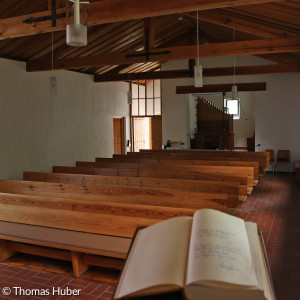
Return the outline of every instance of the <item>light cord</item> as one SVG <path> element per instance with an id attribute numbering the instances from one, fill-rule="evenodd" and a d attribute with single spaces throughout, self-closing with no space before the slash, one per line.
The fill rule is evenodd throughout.
<path id="1" fill-rule="evenodd" d="M 197 29 L 196 27 L 197 33 L 197 65 L 199 65 L 199 30 L 198 19 L 199 21 L 198 16 L 198 9 L 197 12 Z"/>

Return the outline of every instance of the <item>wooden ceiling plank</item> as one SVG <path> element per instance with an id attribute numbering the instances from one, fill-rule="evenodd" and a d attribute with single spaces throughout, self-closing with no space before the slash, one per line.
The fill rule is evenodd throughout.
<path id="1" fill-rule="evenodd" d="M 227 56 L 271 53 L 292 52 L 300 51 L 300 38 L 282 38 L 278 39 L 269 39 L 233 42 L 199 45 L 199 57 L 208 57 Z M 79 68 L 91 66 L 111 65 L 115 64 L 119 65 L 121 64 L 144 63 L 146 58 L 142 57 L 126 57 L 127 53 L 110 53 L 112 54 L 107 54 L 85 57 L 70 58 L 54 61 L 54 69 L 62 69 Z M 197 45 L 190 46 L 172 47 L 164 49 L 154 49 L 158 52 L 170 51 L 170 54 L 154 55 L 150 56 L 149 61 L 158 61 L 173 60 L 195 58 L 197 54 Z M 27 63 L 27 71 L 36 71 L 49 70 L 51 67 L 51 60 L 46 60 L 44 61 L 33 61 Z"/>
<path id="2" fill-rule="evenodd" d="M 88 45 L 85 47 L 74 47 L 66 45 L 66 44 L 57 49 L 57 55 L 58 59 L 61 59 L 68 56 L 72 57 L 79 56 L 100 44 L 102 44 L 106 42 L 110 39 L 111 33 L 119 28 L 124 26 L 126 29 L 126 23 L 121 22 L 123 23 L 118 23 L 106 24 L 101 26 L 93 27 L 93 29 L 88 31 Z M 89 53 L 85 54 L 89 56 Z"/>
<path id="3" fill-rule="evenodd" d="M 49 39 L 45 39 L 39 43 L 38 47 L 34 46 L 29 56 L 29 61 L 32 61 L 43 58 L 48 57 L 51 55 L 52 45 L 52 38 L 50 37 Z M 65 35 L 61 32 L 55 32 L 57 33 L 53 33 L 53 38 L 54 42 L 53 43 L 53 47 L 54 57 L 56 57 L 56 49 L 66 44 Z M 42 48 L 41 50 L 41 46 L 45 46 Z"/>
<path id="4" fill-rule="evenodd" d="M 201 11 L 198 15 L 199 19 L 203 20 L 207 22 L 212 23 L 230 28 L 253 34 L 254 35 L 262 37 L 271 38 L 294 36 L 295 34 L 285 31 L 287 30 L 282 30 L 275 28 L 271 26 L 266 26 L 262 24 L 259 24 L 259 20 L 251 21 L 245 19 L 244 20 L 242 14 L 240 18 L 234 17 L 227 14 L 225 10 L 219 11 Z"/>
<path id="5" fill-rule="evenodd" d="M 297 33 L 300 29 L 299 16 L 290 16 L 286 15 L 283 10 L 281 13 L 276 14 L 272 10 L 272 5 L 267 9 L 263 8 L 259 9 L 259 5 L 256 7 L 249 7 L 248 9 L 244 9 L 240 7 L 238 8 L 226 8 L 226 12 L 227 11 L 240 15 L 243 15 L 243 17 L 253 18 L 257 20 L 262 24 L 268 26 L 268 24 L 273 24 L 278 28 L 282 28 L 289 31 Z"/>
<path id="6" fill-rule="evenodd" d="M 300 72 L 300 64 L 285 64 L 283 65 L 277 64 L 275 65 L 269 65 L 247 66 L 239 66 L 235 67 L 235 73 L 237 76 L 242 75 L 252 75 L 271 74 L 294 73 Z M 154 72 L 131 73 L 130 76 L 132 80 L 174 79 L 181 78 L 190 78 L 194 76 L 188 69 L 186 70 L 160 71 Z M 204 68 L 203 73 L 203 77 L 233 76 L 234 71 L 234 67 L 223 67 L 221 68 Z M 94 82 L 99 82 L 122 81 L 127 80 L 129 74 L 102 74 L 104 75 L 94 77 Z"/>
<path id="7" fill-rule="evenodd" d="M 229 83 L 231 84 L 222 84 L 206 85 L 202 87 L 186 86 L 177 86 L 176 89 L 176 94 L 180 94 L 199 93 L 213 93 L 230 92 L 234 83 Z M 259 82 L 257 83 L 238 83 L 234 84 L 237 86 L 239 92 L 248 91 L 266 91 L 266 83 L 264 82 Z"/>
<path id="8" fill-rule="evenodd" d="M 124 51 L 128 51 L 130 47 L 134 51 L 130 44 L 134 42 L 140 38 L 142 43 L 143 33 L 143 29 L 142 22 L 133 22 L 135 23 L 130 22 L 131 24 L 127 23 L 122 26 L 122 31 L 118 31 L 112 30 L 108 32 L 104 35 L 101 35 L 101 38 L 95 38 L 94 42 L 89 43 L 87 47 L 80 47 L 74 50 L 74 47 L 70 47 L 71 49 L 67 52 L 64 53 L 63 57 L 69 56 L 73 57 L 78 56 L 89 56 L 95 54 L 101 54 L 106 52 L 110 53 L 120 51 L 125 47 Z"/>
<path id="9" fill-rule="evenodd" d="M 88 26 L 131 20 L 170 14 L 187 12 L 199 10 L 203 10 L 236 6 L 240 6 L 261 3 L 276 2 L 281 0 L 237 0 L 233 1 L 223 0 L 168 0 L 164 1 L 158 0 L 145 1 L 135 0 L 129 0 L 120 2 L 119 0 L 103 0 L 105 1 L 93 2 L 88 5 Z M 31 24 L 23 24 L 24 19 L 40 17 L 46 16 L 51 14 L 50 10 L 42 12 L 4 19 L 0 20 L 0 39 L 12 38 L 17 37 L 38 34 L 48 32 L 65 30 L 66 18 L 58 19 L 57 20 L 56 28 L 51 26 L 51 21 L 38 22 L 34 22 Z M 57 13 L 65 13 L 66 9 L 64 8 L 57 9 Z"/>

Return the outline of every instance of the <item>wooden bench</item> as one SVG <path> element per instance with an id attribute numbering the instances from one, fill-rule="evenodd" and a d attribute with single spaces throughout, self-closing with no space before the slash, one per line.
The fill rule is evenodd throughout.
<path id="1" fill-rule="evenodd" d="M 232 207 L 236 207 L 239 200 L 241 201 L 245 201 L 247 197 L 247 186 L 242 186 L 237 182 L 213 181 L 190 180 L 158 178 L 115 176 L 95 175 L 73 174 L 39 172 L 23 172 L 23 179 L 27 181 L 55 182 L 60 183 L 69 183 L 85 185 L 118 186 L 126 186 L 148 188 L 164 188 L 174 190 L 194 191 L 199 192 L 225 193 L 228 197 L 228 203 L 232 201 Z"/>
<path id="2" fill-rule="evenodd" d="M 229 175 L 199 172 L 171 171 L 163 169 L 159 170 L 127 169 L 105 168 L 99 168 L 77 167 L 53 166 L 53 173 L 81 174 L 92 175 L 100 175 L 130 177 L 139 177 L 175 179 L 194 180 L 218 181 L 229 182 L 238 182 L 242 186 L 246 186 L 248 195 L 252 192 L 252 187 L 247 187 L 248 180 L 246 176 Z"/>
<path id="3" fill-rule="evenodd" d="M 266 166 L 266 162 L 264 158 L 259 158 L 255 157 L 251 158 L 245 157 L 227 156 L 207 155 L 181 155 L 172 154 L 168 155 L 164 154 L 162 155 L 158 153 L 154 153 L 150 154 L 146 153 L 142 153 L 142 155 L 128 153 L 129 158 L 130 157 L 141 157 L 151 159 L 155 159 L 160 160 L 158 159 L 171 160 L 177 159 L 184 160 L 192 160 L 207 161 L 238 162 L 257 162 L 259 165 L 259 175 L 261 176 L 265 173 L 266 169 L 265 164 Z M 117 158 L 121 155 L 113 155 L 113 158 Z"/>
<path id="4" fill-rule="evenodd" d="M 138 155 L 156 155 L 162 156 L 160 155 L 175 156 L 187 156 L 189 155 L 195 157 L 201 157 L 205 158 L 210 157 L 220 157 L 224 160 L 227 158 L 237 158 L 242 160 L 245 159 L 251 161 L 256 161 L 260 163 L 260 168 L 265 172 L 269 166 L 270 156 L 269 152 L 253 152 L 231 151 L 216 151 L 194 150 L 140 150 L 140 152 L 129 152 L 126 154 L 135 156 Z"/>
<path id="5" fill-rule="evenodd" d="M 180 208 L 190 208 L 194 209 L 207 208 L 217 209 L 222 211 L 226 210 L 228 196 L 223 193 L 207 193 L 184 191 L 165 189 L 157 189 L 130 187 L 121 187 L 101 186 L 69 184 L 65 184 L 42 182 L 4 180 L 0 180 L 0 199 L 6 197 L 4 193 L 11 194 L 47 197 L 57 198 L 57 202 L 60 202 L 62 207 L 65 200 L 74 199 L 73 210 L 77 210 L 77 204 L 85 201 L 89 201 L 86 205 L 93 205 L 93 209 L 104 212 L 110 205 L 125 204 L 131 204 L 151 206 L 158 206 Z M 122 209 L 118 214 L 124 213 Z"/>
<path id="6" fill-rule="evenodd" d="M 136 156 L 116 155 L 112 158 L 96 158 L 96 162 L 101 163 L 117 163 L 115 164 L 124 163 L 144 163 L 154 165 L 165 166 L 172 165 L 176 164 L 177 165 L 210 166 L 208 165 L 217 166 L 231 166 L 250 167 L 254 167 L 254 180 L 258 181 L 259 177 L 259 162 L 239 161 L 226 161 L 206 160 L 191 159 L 187 156 L 186 159 L 181 159 L 181 157 L 164 157 L 157 159 L 150 157 Z"/>
<path id="7" fill-rule="evenodd" d="M 113 203 L 103 203 L 96 201 L 67 199 L 16 194 L 0 193 L 0 261 L 5 260 L 16 252 L 21 252 L 65 260 L 72 262 L 74 275 L 78 277 L 91 265 L 113 268 L 122 270 L 124 260 L 127 254 L 132 238 L 137 226 L 148 226 L 168 218 L 183 215 L 193 215 L 196 209 L 166 207 Z"/>
<path id="8" fill-rule="evenodd" d="M 254 167 L 227 166 L 207 165 L 181 165 L 176 163 L 167 165 L 166 169 L 169 171 L 177 171 L 189 173 L 192 172 L 198 172 L 210 174 L 232 175 L 236 175 L 247 178 L 247 183 L 248 187 L 252 187 L 255 185 L 254 174 Z M 159 171 L 163 168 L 160 165 L 147 163 L 124 163 L 122 162 L 117 164 L 113 163 L 87 162 L 76 162 L 76 167 L 105 168 L 125 169 L 146 170 L 152 170 Z"/>

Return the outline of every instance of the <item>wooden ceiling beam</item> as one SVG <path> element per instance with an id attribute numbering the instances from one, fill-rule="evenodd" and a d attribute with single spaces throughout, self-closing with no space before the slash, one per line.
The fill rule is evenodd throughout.
<path id="1" fill-rule="evenodd" d="M 241 66 L 235 67 L 235 75 L 251 75 L 272 74 L 293 73 L 300 72 L 300 64 L 285 64 L 283 65 L 278 64 L 274 65 L 269 65 L 247 66 Z M 193 73 L 189 70 L 174 70 L 170 71 L 143 72 L 135 73 L 130 73 L 130 80 L 145 80 L 166 79 L 189 78 L 193 77 Z M 203 68 L 203 77 L 233 76 L 234 71 L 234 67 L 224 67 L 220 68 Z M 103 74 L 94 76 L 94 82 L 128 81 L 128 74 L 108 74 Z"/>
<path id="2" fill-rule="evenodd" d="M 199 93 L 213 93 L 230 92 L 232 89 L 233 83 L 229 83 L 231 84 L 224 84 L 204 85 L 203 87 L 185 86 L 177 86 L 176 89 L 176 94 L 180 94 Z M 239 92 L 248 91 L 266 91 L 266 83 L 264 82 L 260 82 L 256 83 L 236 83 L 237 88 Z"/>
<path id="3" fill-rule="evenodd" d="M 199 57 L 205 57 L 230 56 L 239 55 L 248 55 L 270 53 L 295 52 L 300 50 L 300 38 L 290 38 L 270 39 L 243 41 L 211 44 L 199 45 Z M 107 54 L 84 57 L 68 58 L 54 61 L 53 69 L 68 69 L 81 68 L 90 66 L 115 65 L 139 63 L 145 63 L 145 58 L 140 56 L 136 57 L 128 57 L 128 55 L 133 53 L 111 53 Z M 156 52 L 170 51 L 166 54 L 150 55 L 149 61 L 161 61 L 196 58 L 197 54 L 197 46 L 195 45 L 189 46 L 173 47 L 161 49 L 152 49 Z M 27 63 L 27 71 L 43 71 L 50 70 L 52 67 L 51 60 L 47 60 L 39 61 L 32 61 Z"/>
<path id="4" fill-rule="evenodd" d="M 145 18 L 144 21 L 144 49 L 148 48 L 146 47 L 153 48 L 154 48 L 155 37 L 154 30 L 154 25 L 153 18 Z"/>
<path id="5" fill-rule="evenodd" d="M 148 1 L 132 0 L 123 1 L 115 0 L 104 0 L 102 1 L 93 2 L 88 5 L 88 26 L 131 20 L 171 14 L 189 12 L 198 10 L 202 10 L 241 6 L 246 5 L 282 1 L 280 0 L 237 0 L 233 1 L 223 0 L 165 0 L 167 1 L 155 0 Z M 65 30 L 65 26 L 66 22 L 65 18 L 57 19 L 56 27 L 51 27 L 51 21 L 34 22 L 30 24 L 26 24 L 22 21 L 26 19 L 41 17 L 51 15 L 51 10 L 15 17 L 0 20 L 0 39 L 12 38 L 37 34 L 55 31 Z M 56 10 L 56 14 L 66 13 L 66 8 L 60 8 Z"/>

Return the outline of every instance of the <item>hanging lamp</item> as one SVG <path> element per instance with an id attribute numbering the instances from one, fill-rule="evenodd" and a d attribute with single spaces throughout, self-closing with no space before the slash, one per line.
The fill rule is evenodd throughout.
<path id="1" fill-rule="evenodd" d="M 197 56 L 196 63 L 194 67 L 194 86 L 197 87 L 203 87 L 203 76 L 202 71 L 203 73 L 202 65 L 200 65 L 199 58 L 199 35 L 198 18 L 198 10 L 197 13 L 197 26 L 196 30 L 197 34 Z"/>
<path id="2" fill-rule="evenodd" d="M 87 46 L 87 7 L 88 1 L 72 0 L 67 0 L 66 15 L 66 23 L 67 21 L 66 30 L 66 44 L 72 46 Z"/>

